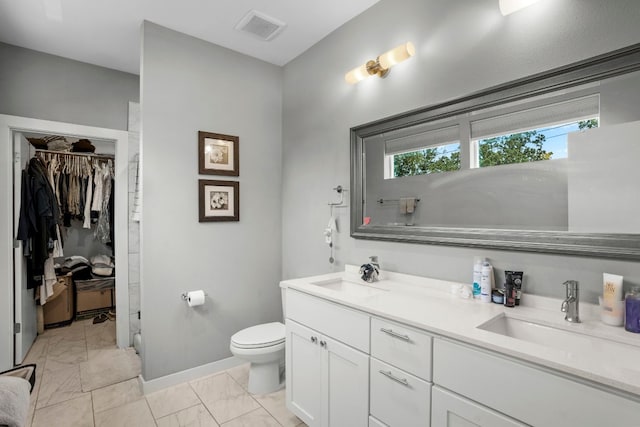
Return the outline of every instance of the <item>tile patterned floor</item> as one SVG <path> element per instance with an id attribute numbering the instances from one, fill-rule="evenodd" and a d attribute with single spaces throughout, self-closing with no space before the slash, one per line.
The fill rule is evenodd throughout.
<path id="1" fill-rule="evenodd" d="M 72 323 L 69 327 L 48 330 L 37 338 L 24 362 L 38 364 L 36 382 L 32 395 L 27 427 L 103 427 L 131 426 L 136 427 L 197 427 L 297 427 L 306 425 L 285 408 L 285 389 L 265 395 L 252 395 L 247 392 L 249 365 L 244 365 L 144 396 L 137 377 L 140 372 L 140 360 L 132 349 L 121 350 L 116 348 L 115 323 L 110 321 L 95 325 L 89 320 Z"/>

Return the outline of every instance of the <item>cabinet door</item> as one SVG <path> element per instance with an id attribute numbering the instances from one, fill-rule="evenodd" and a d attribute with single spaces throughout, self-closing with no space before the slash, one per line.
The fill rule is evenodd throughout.
<path id="1" fill-rule="evenodd" d="M 310 427 L 317 427 L 321 426 L 322 394 L 321 384 L 322 378 L 323 349 L 319 344 L 321 338 L 318 333 L 287 318 L 286 323 L 286 399 L 288 409 L 296 415 Z"/>
<path id="2" fill-rule="evenodd" d="M 441 427 L 524 427 L 525 425 L 483 406 L 435 386 L 432 389 L 432 400 L 431 425 Z"/>
<path id="3" fill-rule="evenodd" d="M 368 403 L 369 385 L 369 356 L 361 352 L 329 338 L 323 337 L 322 342 L 324 365 L 325 371 L 323 377 L 323 411 L 324 417 L 322 423 L 323 427 L 366 427 L 368 422 L 369 407 Z"/>

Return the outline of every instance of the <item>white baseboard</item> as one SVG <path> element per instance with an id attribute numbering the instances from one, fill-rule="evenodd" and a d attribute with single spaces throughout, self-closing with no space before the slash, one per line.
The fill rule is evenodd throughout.
<path id="1" fill-rule="evenodd" d="M 142 385 L 143 394 L 145 395 L 176 385 L 203 377 L 223 371 L 245 363 L 246 361 L 233 356 L 228 358 L 217 361 L 185 370 L 147 381 L 139 374 L 139 379 Z"/>

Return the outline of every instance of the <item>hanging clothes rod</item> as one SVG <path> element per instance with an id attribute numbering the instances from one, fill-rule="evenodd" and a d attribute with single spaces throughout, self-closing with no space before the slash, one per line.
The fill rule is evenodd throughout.
<path id="1" fill-rule="evenodd" d="M 383 199 L 381 198 L 376 200 L 378 202 L 376 203 L 382 204 L 390 202 L 398 202 L 401 200 L 399 199 Z M 416 203 L 421 201 L 422 200 L 418 198 L 414 198 Z"/>
<path id="2" fill-rule="evenodd" d="M 50 150 L 36 149 L 36 153 L 44 153 L 62 155 L 78 156 L 85 157 L 91 157 L 111 159 L 115 159 L 115 156 L 110 154 L 100 154 L 90 153 L 74 152 L 70 152 L 58 151 Z"/>

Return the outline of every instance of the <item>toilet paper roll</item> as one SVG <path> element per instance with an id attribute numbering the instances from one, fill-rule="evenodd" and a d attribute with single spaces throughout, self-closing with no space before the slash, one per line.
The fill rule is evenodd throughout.
<path id="1" fill-rule="evenodd" d="M 192 307 L 203 305 L 205 301 L 205 294 L 203 290 L 196 290 L 198 291 L 194 291 L 188 292 L 187 297 L 187 301 L 189 306 Z"/>

